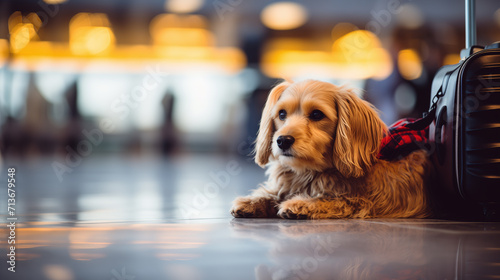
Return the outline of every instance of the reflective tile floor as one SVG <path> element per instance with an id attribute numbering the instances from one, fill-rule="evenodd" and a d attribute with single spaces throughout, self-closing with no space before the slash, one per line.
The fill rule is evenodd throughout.
<path id="1" fill-rule="evenodd" d="M 0 230 L 0 279 L 101 279 L 105 280 L 178 279 L 500 279 L 500 223 L 464 222 L 437 220 L 335 220 L 297 221 L 274 219 L 233 219 L 228 212 L 232 198 L 246 193 L 264 179 L 263 171 L 250 162 L 243 159 L 204 155 L 191 155 L 169 159 L 143 158 L 88 157 L 58 178 L 53 169 L 52 160 L 41 160 L 29 162 L 4 162 L 0 176 L 0 210 L 2 226 Z M 14 215 L 7 215 L 7 169 L 15 166 L 16 191 Z M 8 226 L 11 217 L 17 218 L 14 234 L 15 246 L 15 263 L 9 263 L 12 253 L 8 241 L 12 234 Z M 15 265 L 15 272 L 8 271 L 11 265 Z"/>

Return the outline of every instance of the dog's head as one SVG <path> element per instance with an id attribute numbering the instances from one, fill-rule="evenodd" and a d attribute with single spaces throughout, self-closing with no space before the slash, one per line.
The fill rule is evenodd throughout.
<path id="1" fill-rule="evenodd" d="M 265 105 L 256 142 L 256 163 L 263 167 L 270 161 L 288 167 L 297 172 L 310 170 L 319 171 L 335 168 L 345 177 L 361 177 L 374 162 L 379 151 L 380 142 L 387 128 L 381 120 L 373 107 L 367 102 L 362 100 L 351 90 L 328 83 L 314 80 L 309 80 L 295 83 L 283 82 L 272 89 Z"/>

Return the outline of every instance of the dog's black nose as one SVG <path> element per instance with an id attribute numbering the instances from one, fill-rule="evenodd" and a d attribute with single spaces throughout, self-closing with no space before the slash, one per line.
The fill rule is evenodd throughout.
<path id="1" fill-rule="evenodd" d="M 290 148 L 294 142 L 295 141 L 294 137 L 293 137 L 289 135 L 285 135 L 283 136 L 279 136 L 277 139 L 277 143 L 278 147 L 282 150 L 286 150 Z"/>

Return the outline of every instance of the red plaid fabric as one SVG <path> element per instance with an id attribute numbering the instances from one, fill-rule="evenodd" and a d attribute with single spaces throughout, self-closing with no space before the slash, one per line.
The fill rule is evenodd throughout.
<path id="1" fill-rule="evenodd" d="M 414 151 L 424 149 L 428 144 L 428 126 L 421 130 L 417 130 L 410 127 L 418 120 L 412 119 L 403 119 L 398 121 L 389 127 L 387 135 L 382 139 L 380 152 L 377 157 L 380 159 L 392 161 L 393 160 L 397 160 L 402 158 Z"/>

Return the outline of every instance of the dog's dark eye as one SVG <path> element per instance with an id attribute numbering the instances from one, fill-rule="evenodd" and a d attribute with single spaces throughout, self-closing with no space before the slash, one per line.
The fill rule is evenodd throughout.
<path id="1" fill-rule="evenodd" d="M 309 118 L 314 121 L 318 121 L 324 118 L 325 116 L 322 111 L 317 110 L 313 110 L 310 115 Z"/>
<path id="2" fill-rule="evenodd" d="M 285 120 L 287 115 L 287 112 L 284 110 L 280 110 L 279 113 L 279 119 L 281 120 Z"/>

